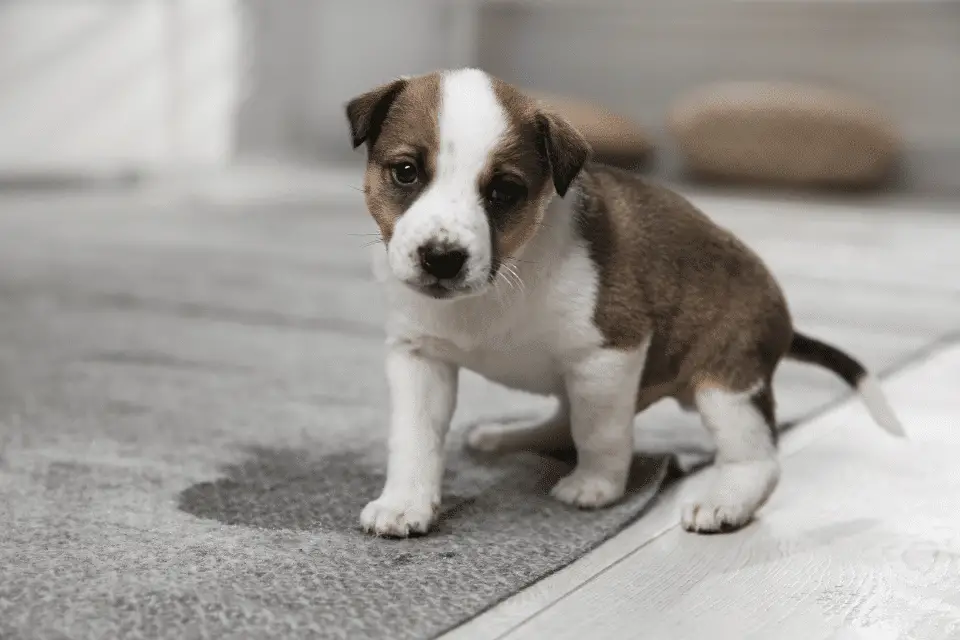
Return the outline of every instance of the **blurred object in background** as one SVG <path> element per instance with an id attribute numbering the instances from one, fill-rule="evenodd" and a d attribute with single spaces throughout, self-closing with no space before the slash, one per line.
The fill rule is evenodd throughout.
<path id="1" fill-rule="evenodd" d="M 880 187 L 889 176 L 901 148 L 899 133 L 886 115 L 863 99 L 838 91 L 818 87 L 783 83 L 720 83 L 707 86 L 680 99 L 669 114 L 669 128 L 676 138 L 684 161 L 684 169 L 694 176 L 711 180 L 796 186 L 858 188 Z"/>
<path id="2" fill-rule="evenodd" d="M 344 110 L 346 101 L 371 87 L 403 75 L 415 75 L 446 67 L 468 65 L 474 60 L 476 11 L 474 3 L 455 0 L 243 0 L 244 17 L 248 30 L 251 64 L 247 72 L 248 98 L 240 109 L 237 134 L 240 151 L 248 156 L 282 158 L 297 161 L 360 162 L 350 145 Z"/>

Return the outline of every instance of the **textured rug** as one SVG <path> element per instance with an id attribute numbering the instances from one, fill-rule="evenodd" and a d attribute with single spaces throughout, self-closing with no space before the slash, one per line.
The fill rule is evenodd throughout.
<path id="1" fill-rule="evenodd" d="M 354 234 L 364 219 L 355 213 L 321 216 L 312 208 L 133 207 L 128 203 L 105 204 L 79 212 L 70 204 L 0 211 L 0 638 L 432 638 L 586 553 L 642 513 L 667 473 L 667 452 L 685 452 L 687 462 L 702 460 L 710 451 L 695 420 L 659 406 L 642 432 L 641 444 L 629 497 L 614 508 L 588 513 L 564 507 L 546 496 L 550 486 L 570 469 L 570 461 L 527 454 L 493 460 L 470 457 L 461 447 L 464 426 L 479 419 L 547 411 L 547 401 L 512 394 L 466 375 L 452 441 L 442 519 L 431 536 L 403 541 L 373 539 L 358 531 L 357 515 L 382 485 L 387 395 L 382 373 L 381 304 Z M 840 397 L 844 388 L 836 385 L 827 397 Z"/>

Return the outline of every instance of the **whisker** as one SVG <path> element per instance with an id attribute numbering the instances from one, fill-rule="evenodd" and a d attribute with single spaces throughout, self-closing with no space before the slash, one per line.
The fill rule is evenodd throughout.
<path id="1" fill-rule="evenodd" d="M 525 284 L 514 266 L 507 264 L 502 270 L 508 280 L 512 279 L 512 283 L 514 285 L 514 290 L 523 293 L 525 290 Z"/>
<path id="2" fill-rule="evenodd" d="M 505 274 L 504 281 L 508 283 L 510 293 L 514 295 L 517 291 L 516 286 L 512 279 Z M 509 296 L 507 302 L 511 301 Z"/>
<path id="3" fill-rule="evenodd" d="M 505 299 L 503 287 L 502 288 L 501 283 L 506 281 L 505 277 L 502 272 L 498 272 L 493 282 L 493 288 L 495 293 L 496 293 L 498 305 L 502 311 L 505 307 L 508 299 Z"/>
<path id="4" fill-rule="evenodd" d="M 501 282 L 506 283 L 507 286 L 512 288 L 510 283 L 502 268 L 497 274 L 495 281 L 495 285 L 501 293 L 503 292 L 502 288 L 498 288 Z"/>
<path id="5" fill-rule="evenodd" d="M 506 265 L 502 265 L 502 267 L 498 275 L 502 278 L 509 288 L 509 292 L 513 293 L 517 291 L 516 284 L 512 277 L 512 273 L 510 269 Z"/>
<path id="6" fill-rule="evenodd" d="M 511 278 L 514 283 L 514 290 L 520 293 L 523 293 L 525 288 L 522 281 L 516 274 L 512 272 L 507 272 L 511 274 Z"/>
<path id="7" fill-rule="evenodd" d="M 516 275 L 516 279 L 518 284 L 518 289 L 519 289 L 521 293 L 525 293 L 526 286 L 524 282 L 520 277 L 519 275 Z"/>
<path id="8" fill-rule="evenodd" d="M 500 273 L 498 272 L 493 282 L 493 289 L 497 296 L 498 304 L 502 307 L 504 302 L 503 299 L 502 290 L 500 284 L 502 278 Z"/>
<path id="9" fill-rule="evenodd" d="M 501 258 L 501 260 L 509 260 L 513 262 L 517 262 L 527 264 L 537 264 L 536 261 L 525 260 L 511 256 L 506 256 Z"/>
<path id="10" fill-rule="evenodd" d="M 353 237 L 366 238 L 373 238 L 373 239 L 361 245 L 361 248 L 364 248 L 372 246 L 376 244 L 384 244 L 384 240 L 382 234 L 378 233 L 350 233 L 346 235 Z"/>

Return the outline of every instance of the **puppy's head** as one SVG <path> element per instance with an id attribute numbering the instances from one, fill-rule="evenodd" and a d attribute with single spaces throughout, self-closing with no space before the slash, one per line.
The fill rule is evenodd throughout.
<path id="1" fill-rule="evenodd" d="M 482 292 L 495 279 L 503 260 L 517 257 L 540 225 L 547 205 L 555 193 L 564 196 L 591 152 L 583 136 L 562 118 L 543 109 L 538 103 L 511 86 L 478 70 L 466 69 L 397 80 L 352 99 L 346 107 L 354 148 L 367 143 L 367 165 L 364 190 L 368 208 L 378 225 L 387 248 L 390 270 L 399 281 L 432 298 L 450 299 Z"/>

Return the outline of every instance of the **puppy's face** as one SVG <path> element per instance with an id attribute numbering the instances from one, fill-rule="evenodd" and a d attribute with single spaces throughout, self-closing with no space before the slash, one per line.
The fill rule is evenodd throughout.
<path id="1" fill-rule="evenodd" d="M 494 281 L 503 261 L 517 257 L 539 227 L 547 205 L 555 193 L 563 196 L 589 156 L 589 147 L 581 135 L 566 121 L 541 109 L 539 105 L 516 89 L 480 71 L 468 69 L 397 80 L 355 98 L 347 106 L 354 148 L 366 142 L 368 158 L 364 189 L 368 209 L 378 225 L 387 248 L 390 271 L 400 281 L 431 298 L 448 299 L 480 293 Z"/>

